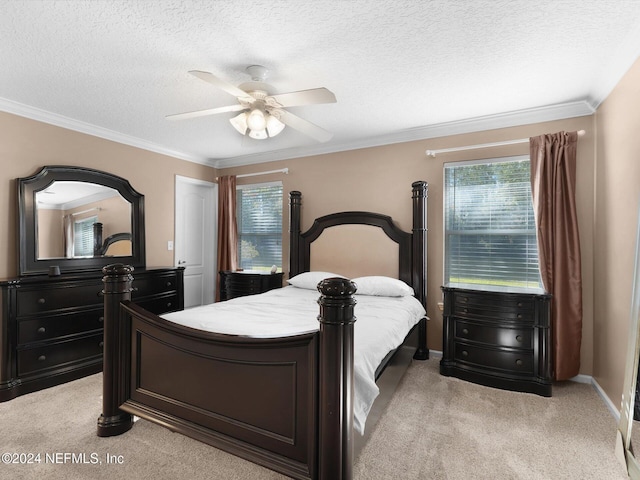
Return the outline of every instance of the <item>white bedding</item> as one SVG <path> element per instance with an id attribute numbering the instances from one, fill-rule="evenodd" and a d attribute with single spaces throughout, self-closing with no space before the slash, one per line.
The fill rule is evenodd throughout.
<path id="1" fill-rule="evenodd" d="M 163 318 L 179 324 L 207 331 L 254 337 L 270 337 L 289 336 L 318 330 L 319 324 L 317 318 L 319 311 L 317 301 L 320 295 L 317 291 L 288 286 L 258 295 L 252 295 L 163 315 Z M 425 310 L 417 299 L 411 296 L 391 297 L 356 295 L 354 334 L 354 373 L 355 379 L 354 426 L 360 433 L 364 432 L 366 418 L 379 390 L 375 382 L 375 371 L 388 352 L 400 345 L 409 331 L 425 314 Z"/>

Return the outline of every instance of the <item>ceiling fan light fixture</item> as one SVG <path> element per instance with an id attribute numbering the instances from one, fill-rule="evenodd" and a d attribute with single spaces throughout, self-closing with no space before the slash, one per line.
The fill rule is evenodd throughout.
<path id="1" fill-rule="evenodd" d="M 248 133 L 248 137 L 258 140 L 263 140 L 268 138 L 267 132 L 265 129 L 259 130 L 252 130 L 250 129 Z"/>
<path id="2" fill-rule="evenodd" d="M 240 134 L 245 135 L 248 129 L 247 120 L 247 116 L 245 112 L 243 112 L 236 116 L 230 119 L 230 122 L 233 126 Z"/>
<path id="3" fill-rule="evenodd" d="M 279 119 L 272 115 L 268 115 L 266 122 L 266 128 L 269 137 L 274 137 L 280 133 L 284 129 L 285 125 Z"/>
<path id="4" fill-rule="evenodd" d="M 237 131 L 241 134 L 257 140 L 261 140 L 276 136 L 284 129 L 285 125 L 278 118 L 259 109 L 254 109 L 249 112 L 243 112 L 236 116 L 230 119 L 230 122 Z"/>
<path id="5" fill-rule="evenodd" d="M 258 108 L 253 108 L 247 115 L 246 121 L 248 128 L 253 131 L 257 131 L 264 130 L 267 126 L 267 121 L 266 116 L 264 111 Z"/>

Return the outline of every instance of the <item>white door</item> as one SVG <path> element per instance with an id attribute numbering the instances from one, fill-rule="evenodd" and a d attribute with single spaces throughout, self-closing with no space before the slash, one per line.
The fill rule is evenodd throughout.
<path id="1" fill-rule="evenodd" d="M 185 267 L 184 278 L 184 308 L 213 303 L 215 296 L 217 237 L 217 184 L 180 176 L 176 176 L 175 219 L 175 265 Z"/>

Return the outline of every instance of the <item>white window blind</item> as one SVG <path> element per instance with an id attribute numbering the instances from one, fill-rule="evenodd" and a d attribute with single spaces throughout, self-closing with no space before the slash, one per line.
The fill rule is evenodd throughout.
<path id="1" fill-rule="evenodd" d="M 445 164 L 444 173 L 445 197 L 444 201 L 445 243 L 445 282 L 532 288 L 541 288 L 535 222 L 532 205 L 530 181 L 530 165 L 528 157 L 512 157 L 507 159 L 486 160 L 482 162 L 456 163 Z"/>
<path id="2" fill-rule="evenodd" d="M 94 243 L 93 226 L 97 221 L 97 216 L 92 217 L 80 220 L 74 222 L 74 257 L 93 256 L 93 247 Z"/>
<path id="3" fill-rule="evenodd" d="M 283 188 L 280 182 L 246 185 L 237 186 L 236 210 L 238 231 L 238 247 L 240 268 L 247 270 L 270 270 L 273 264 L 282 269 L 282 216 Z"/>

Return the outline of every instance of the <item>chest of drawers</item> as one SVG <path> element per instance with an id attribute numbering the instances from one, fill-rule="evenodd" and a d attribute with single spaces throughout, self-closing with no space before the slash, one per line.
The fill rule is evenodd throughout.
<path id="1" fill-rule="evenodd" d="M 257 294 L 266 292 L 273 289 L 282 287 L 283 276 L 282 272 L 272 274 L 268 272 L 263 273 L 261 272 L 239 271 L 220 271 L 221 283 L 221 291 L 220 300 L 226 300 L 242 296 Z"/>
<path id="2" fill-rule="evenodd" d="M 102 273 L 97 272 L 92 274 L 65 275 L 58 277 L 27 277 L 0 281 L 0 311 L 2 318 L 0 333 L 0 401 L 9 400 L 20 395 L 102 371 L 103 321 Z M 169 268 L 134 270 L 132 300 L 156 314 L 160 314 L 183 309 L 184 303 L 183 280 L 183 269 Z"/>
<path id="3" fill-rule="evenodd" d="M 533 293 L 510 290 L 483 290 L 446 286 L 442 288 L 444 295 L 443 356 L 440 365 L 441 374 L 455 377 L 492 387 L 551 396 L 550 309 L 551 296 L 543 292 Z"/>

